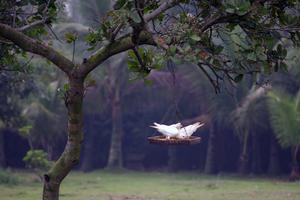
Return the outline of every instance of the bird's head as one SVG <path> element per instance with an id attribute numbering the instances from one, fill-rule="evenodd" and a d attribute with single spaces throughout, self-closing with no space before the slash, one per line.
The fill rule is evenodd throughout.
<path id="1" fill-rule="evenodd" d="M 170 125 L 178 129 L 181 129 L 182 128 L 182 124 L 181 123 L 177 123 L 172 125 Z"/>

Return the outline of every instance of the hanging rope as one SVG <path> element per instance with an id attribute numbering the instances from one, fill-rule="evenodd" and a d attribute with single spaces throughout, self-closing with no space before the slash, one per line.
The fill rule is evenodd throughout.
<path id="1" fill-rule="evenodd" d="M 167 67 L 170 72 L 172 76 L 172 83 L 173 95 L 172 93 L 173 97 L 173 101 L 175 108 L 176 117 L 178 122 L 181 122 L 182 120 L 182 118 L 179 110 L 177 96 L 176 85 L 176 81 L 175 66 L 174 62 L 170 59 L 168 59 L 167 62 Z"/>

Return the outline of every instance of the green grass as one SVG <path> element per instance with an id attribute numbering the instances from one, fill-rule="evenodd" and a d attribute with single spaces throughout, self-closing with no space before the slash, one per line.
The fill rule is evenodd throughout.
<path id="1" fill-rule="evenodd" d="M 300 200 L 300 182 L 295 183 L 291 183 L 276 179 L 252 178 L 241 178 L 233 176 L 206 176 L 193 173 L 183 173 L 173 174 L 153 172 L 138 172 L 124 171 L 120 172 L 104 171 L 98 171 L 90 173 L 83 173 L 75 172 L 70 174 L 63 183 L 61 189 L 61 200 Z M 41 199 L 42 186 L 34 176 L 33 174 L 22 172 L 15 173 L 22 181 L 16 185 L 0 185 L 0 200 L 32 200 Z"/>

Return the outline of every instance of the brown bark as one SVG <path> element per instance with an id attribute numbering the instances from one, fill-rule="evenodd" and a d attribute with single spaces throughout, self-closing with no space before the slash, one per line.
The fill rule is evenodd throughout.
<path id="1" fill-rule="evenodd" d="M 70 89 L 67 93 L 65 101 L 68 111 L 68 138 L 66 146 L 64 151 L 60 158 L 56 162 L 49 172 L 44 175 L 44 181 L 43 200 L 59 200 L 59 190 L 60 184 L 65 177 L 70 171 L 74 165 L 76 165 L 79 161 L 81 145 L 83 139 L 82 128 L 82 105 L 84 88 L 83 87 L 83 78 L 71 76 L 69 81 L 70 85 Z"/>

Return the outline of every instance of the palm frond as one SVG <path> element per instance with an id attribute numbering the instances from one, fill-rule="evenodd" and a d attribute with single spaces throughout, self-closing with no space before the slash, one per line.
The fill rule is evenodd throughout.
<path id="1" fill-rule="evenodd" d="M 272 127 L 274 132 L 280 143 L 283 147 L 300 146 L 300 112 L 299 105 L 300 93 L 294 98 L 280 91 L 269 92 L 269 109 Z"/>

